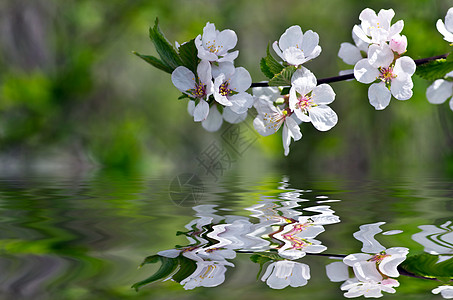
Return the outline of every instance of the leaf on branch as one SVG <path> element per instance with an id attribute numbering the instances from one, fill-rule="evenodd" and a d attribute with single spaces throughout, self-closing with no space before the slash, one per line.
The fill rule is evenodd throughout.
<path id="1" fill-rule="evenodd" d="M 453 56 L 449 56 L 445 59 L 439 59 L 417 66 L 416 72 L 415 74 L 427 80 L 433 81 L 439 79 L 443 79 L 449 72 L 453 71 Z"/>
<path id="2" fill-rule="evenodd" d="M 170 42 L 166 39 L 164 35 L 161 31 L 158 25 L 158 18 L 156 18 L 154 27 L 149 29 L 150 38 L 163 62 L 167 64 L 168 66 L 172 68 L 172 71 L 177 67 L 183 64 L 178 54 Z"/>
<path id="3" fill-rule="evenodd" d="M 260 62 L 260 67 L 263 74 L 270 79 L 274 77 L 274 73 L 272 73 L 267 65 L 266 60 L 265 58 L 262 58 Z"/>
<path id="4" fill-rule="evenodd" d="M 270 80 L 269 81 L 269 86 L 290 86 L 291 84 L 291 79 L 293 75 L 297 69 L 295 66 L 289 66 L 285 68 L 284 68 L 281 72 L 277 74 Z"/>
<path id="5" fill-rule="evenodd" d="M 198 53 L 197 49 L 195 45 L 194 39 L 191 40 L 183 44 L 179 47 L 179 55 L 181 59 L 183 65 L 193 72 L 195 74 L 197 74 L 197 69 L 198 61 L 199 59 L 197 55 Z"/>
<path id="6" fill-rule="evenodd" d="M 190 276 L 190 275 L 194 273 L 197 267 L 196 262 L 183 256 L 179 256 L 178 258 L 179 264 L 179 269 L 172 277 L 173 280 L 179 283 L 183 280 Z"/>
<path id="7" fill-rule="evenodd" d="M 152 263 L 161 262 L 161 266 L 154 274 L 147 278 L 134 284 L 131 288 L 133 288 L 137 291 L 143 286 L 161 279 L 165 278 L 175 271 L 179 264 L 178 258 L 169 258 L 157 255 L 152 255 L 154 256 L 147 257 L 141 265 L 142 266 L 146 264 Z"/>
<path id="8" fill-rule="evenodd" d="M 134 54 L 150 64 L 155 67 L 166 72 L 171 74 L 173 70 L 172 68 L 162 61 L 157 58 L 153 56 L 143 55 L 134 51 L 133 54 Z"/>
<path id="9" fill-rule="evenodd" d="M 282 71 L 284 67 L 271 55 L 269 48 L 270 48 L 270 44 L 268 44 L 266 52 L 267 54 L 266 58 L 265 56 L 266 63 L 270 70 L 274 75 L 281 72 Z"/>
<path id="10" fill-rule="evenodd" d="M 449 259 L 445 261 L 439 262 L 439 256 L 426 253 L 409 257 L 401 264 L 401 268 L 415 275 L 429 278 L 446 279 L 453 279 L 453 260 Z"/>

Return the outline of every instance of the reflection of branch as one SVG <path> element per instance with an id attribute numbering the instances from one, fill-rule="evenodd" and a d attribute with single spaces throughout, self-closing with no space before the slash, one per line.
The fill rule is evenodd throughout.
<path id="1" fill-rule="evenodd" d="M 319 79 L 317 81 L 318 84 L 329 83 L 347 80 L 354 79 L 354 74 L 345 74 L 347 75 L 343 75 L 325 78 Z M 414 61 L 416 65 L 421 65 L 434 60 L 445 58 L 449 55 L 449 53 L 441 55 L 427 58 L 426 58 L 415 60 Z M 268 82 L 261 82 L 257 83 L 252 83 L 251 87 L 267 87 L 269 86 Z"/>

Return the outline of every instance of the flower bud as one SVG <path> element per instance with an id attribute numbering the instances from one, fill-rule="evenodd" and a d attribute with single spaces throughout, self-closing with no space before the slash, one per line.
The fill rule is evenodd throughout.
<path id="1" fill-rule="evenodd" d="M 391 50 L 396 52 L 399 54 L 406 52 L 407 46 L 407 40 L 406 36 L 397 34 L 398 35 L 393 36 L 391 40 L 390 41 L 390 46 Z"/>

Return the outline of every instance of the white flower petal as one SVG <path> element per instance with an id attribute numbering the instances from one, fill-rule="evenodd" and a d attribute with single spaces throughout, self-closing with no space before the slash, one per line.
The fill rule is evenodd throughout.
<path id="1" fill-rule="evenodd" d="M 451 43 L 453 42 L 453 33 L 447 30 L 447 29 L 444 23 L 439 19 L 436 24 L 436 27 L 439 32 L 444 36 L 444 40 L 445 40 Z"/>
<path id="2" fill-rule="evenodd" d="M 312 107 L 309 111 L 309 116 L 311 120 L 311 121 L 315 128 L 321 131 L 327 131 L 329 130 L 336 125 L 338 121 L 338 117 L 336 113 L 329 107 L 324 105 L 319 105 L 321 106 Z"/>
<path id="3" fill-rule="evenodd" d="M 322 84 L 320 85 L 315 87 L 312 92 L 312 98 L 315 103 L 319 105 L 322 104 L 326 105 L 332 103 L 335 99 L 335 93 L 331 86 L 328 84 Z"/>
<path id="4" fill-rule="evenodd" d="M 300 48 L 302 47 L 303 34 L 301 29 L 299 25 L 295 25 L 290 27 L 282 34 L 282 35 L 279 40 L 278 44 L 281 50 L 283 50 L 291 47 Z"/>
<path id="5" fill-rule="evenodd" d="M 453 111 L 453 100 L 452 98 L 449 102 L 450 109 Z"/>
<path id="6" fill-rule="evenodd" d="M 272 45 L 273 49 L 278 56 L 283 59 L 284 59 L 282 50 L 280 49 L 277 41 L 275 41 Z"/>
<path id="7" fill-rule="evenodd" d="M 337 261 L 326 265 L 326 273 L 330 281 L 335 282 L 340 282 L 345 281 L 350 278 L 349 277 L 348 266 L 341 261 Z"/>
<path id="8" fill-rule="evenodd" d="M 263 117 L 260 115 L 254 119 L 253 124 L 255 129 L 259 134 L 263 136 L 267 136 L 275 133 L 278 129 L 274 129 L 269 126 L 268 126 L 266 122 L 264 122 Z"/>
<path id="9" fill-rule="evenodd" d="M 247 116 L 247 113 L 238 114 L 232 111 L 230 107 L 225 107 L 223 110 L 223 119 L 228 122 L 232 124 L 236 124 L 241 122 L 245 120 Z"/>
<path id="10" fill-rule="evenodd" d="M 413 94 L 412 90 L 413 86 L 413 84 L 412 80 L 410 76 L 403 76 L 399 75 L 397 78 L 392 81 L 390 91 L 391 89 L 391 93 L 396 99 L 401 100 L 407 100 L 411 98 Z"/>
<path id="11" fill-rule="evenodd" d="M 171 77 L 172 82 L 175 87 L 182 92 L 186 92 L 191 89 L 195 89 L 195 76 L 192 71 L 191 71 L 187 68 L 183 66 L 179 66 L 172 72 Z"/>
<path id="12" fill-rule="evenodd" d="M 283 126 L 282 138 L 284 150 L 284 155 L 287 156 L 288 156 L 289 152 L 289 147 L 291 140 L 291 134 L 290 134 L 288 129 L 287 126 Z"/>
<path id="13" fill-rule="evenodd" d="M 362 83 L 368 84 L 373 82 L 378 78 L 380 74 L 379 70 L 371 65 L 370 64 L 366 58 L 365 58 L 356 63 L 354 67 L 354 76 L 356 80 Z"/>
<path id="14" fill-rule="evenodd" d="M 391 97 L 391 93 L 390 91 L 386 86 L 384 82 L 378 82 L 380 83 L 375 83 L 370 86 L 368 90 L 368 95 L 370 104 L 377 110 L 382 110 L 389 105 Z"/>
<path id="15" fill-rule="evenodd" d="M 232 62 L 238 57 L 239 51 L 238 50 L 231 52 L 224 55 L 223 56 L 223 57 L 218 59 L 217 62 Z"/>
<path id="16" fill-rule="evenodd" d="M 446 29 L 450 32 L 453 32 L 453 7 L 452 7 L 448 9 L 445 19 L 445 25 Z"/>
<path id="17" fill-rule="evenodd" d="M 239 67 L 235 69 L 235 70 L 229 81 L 229 88 L 238 93 L 244 92 L 249 88 L 250 88 L 252 81 L 251 77 L 249 73 L 246 69 L 242 67 Z"/>
<path id="18" fill-rule="evenodd" d="M 300 128 L 296 121 L 291 117 L 287 117 L 285 121 L 285 127 L 287 127 L 290 132 L 292 137 L 293 137 L 294 141 L 297 141 L 302 138 L 302 134 L 300 130 Z"/>
<path id="19" fill-rule="evenodd" d="M 316 87 L 317 82 L 316 78 L 312 72 L 306 68 L 302 67 L 297 70 L 296 70 L 291 79 L 291 84 L 298 93 L 302 95 L 306 95 Z"/>
<path id="20" fill-rule="evenodd" d="M 245 92 L 243 92 L 229 97 L 230 102 L 231 100 L 232 106 L 230 106 L 230 107 L 232 111 L 238 114 L 241 114 L 247 112 L 247 110 L 253 106 L 254 101 L 253 97 L 249 94 Z"/>
<path id="21" fill-rule="evenodd" d="M 361 53 L 359 49 L 354 45 L 350 43 L 342 43 L 339 50 L 338 55 L 345 63 L 350 65 L 354 65 L 360 60 L 363 58 Z"/>
<path id="22" fill-rule="evenodd" d="M 376 68 L 380 67 L 384 67 L 386 68 L 390 66 L 394 59 L 394 55 L 393 52 L 388 44 L 376 45 L 372 44 L 374 45 L 370 45 L 368 52 L 368 58 L 369 64 Z"/>
<path id="23" fill-rule="evenodd" d="M 237 42 L 237 37 L 236 33 L 232 30 L 228 29 L 222 31 L 217 35 L 216 40 L 216 46 L 220 47 L 218 54 L 221 55 L 232 49 L 236 46 Z"/>
<path id="24" fill-rule="evenodd" d="M 360 26 L 356 25 L 354 25 L 353 29 L 353 33 L 361 40 L 366 43 L 369 44 L 371 43 L 371 40 L 366 34 Z"/>
<path id="25" fill-rule="evenodd" d="M 209 113 L 209 104 L 205 101 L 202 98 L 199 103 L 196 106 L 193 112 L 194 114 L 194 120 L 195 122 L 199 122 L 205 120 L 207 117 Z"/>
<path id="26" fill-rule="evenodd" d="M 382 275 L 378 272 L 376 264 L 374 261 L 362 261 L 353 265 L 353 267 L 354 273 L 359 281 L 373 281 L 378 282 L 382 280 L 383 279 Z"/>
<path id="27" fill-rule="evenodd" d="M 223 120 L 222 116 L 218 110 L 216 105 L 212 105 L 214 106 L 210 108 L 209 113 L 206 119 L 202 121 L 202 125 L 204 129 L 210 132 L 214 132 L 220 129 L 223 122 Z"/>
<path id="28" fill-rule="evenodd" d="M 309 55 L 315 50 L 316 46 L 318 46 L 319 42 L 319 35 L 311 30 L 307 30 L 303 35 L 302 44 L 300 47 L 304 53 L 308 56 Z"/>
<path id="29" fill-rule="evenodd" d="M 402 73 L 406 73 L 407 75 L 411 76 L 415 73 L 416 67 L 416 65 L 413 59 L 407 56 L 405 56 L 396 60 L 395 65 L 393 70 L 394 74 L 398 76 Z"/>
<path id="30" fill-rule="evenodd" d="M 439 104 L 444 102 L 453 95 L 453 82 L 450 82 L 442 79 L 438 79 L 433 82 L 428 88 L 426 92 L 426 96 L 429 102 L 433 104 Z"/>
<path id="31" fill-rule="evenodd" d="M 168 249 L 170 250 L 166 250 L 158 252 L 157 255 L 158 255 L 169 258 L 174 258 L 178 257 L 181 253 L 182 252 L 181 250 L 173 249 Z"/>
<path id="32" fill-rule="evenodd" d="M 188 102 L 188 113 L 192 116 L 193 116 L 195 107 L 195 101 L 191 100 L 190 100 Z"/>
<path id="33" fill-rule="evenodd" d="M 227 76 L 233 73 L 234 73 L 235 69 L 234 64 L 231 62 L 227 61 L 225 62 L 221 62 L 216 65 L 216 64 L 211 65 L 211 69 L 212 75 L 213 78 L 217 78 L 220 74 L 225 74 L 223 75 Z"/>
<path id="34" fill-rule="evenodd" d="M 308 60 L 305 56 L 303 51 L 301 49 L 294 47 L 290 47 L 283 50 L 283 57 L 285 61 L 289 64 L 297 66 L 302 64 Z"/>
<path id="35" fill-rule="evenodd" d="M 197 72 L 200 82 L 206 85 L 207 85 L 207 93 L 209 96 L 210 88 L 209 84 L 213 85 L 212 84 L 212 80 L 211 65 L 208 60 L 203 60 L 198 64 L 197 68 Z"/>
<path id="36" fill-rule="evenodd" d="M 379 269 L 383 274 L 388 276 L 391 277 L 397 277 L 400 275 L 397 269 L 397 266 L 405 260 L 407 258 L 405 256 L 395 257 L 391 256 L 389 257 L 385 257 L 381 262 L 379 265 Z"/>

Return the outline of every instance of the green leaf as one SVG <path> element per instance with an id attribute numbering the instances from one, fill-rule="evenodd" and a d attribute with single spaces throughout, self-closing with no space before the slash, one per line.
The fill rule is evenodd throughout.
<path id="1" fill-rule="evenodd" d="M 171 67 L 157 58 L 152 56 L 144 55 L 141 54 L 134 51 L 133 54 L 134 54 L 150 64 L 155 67 L 166 72 L 171 74 L 173 70 Z"/>
<path id="2" fill-rule="evenodd" d="M 197 74 L 197 68 L 199 59 L 197 55 L 198 53 L 197 49 L 195 45 L 194 39 L 191 40 L 179 46 L 179 54 L 182 61 L 182 64 L 190 70 L 195 74 Z"/>
<path id="3" fill-rule="evenodd" d="M 405 270 L 412 274 L 424 277 L 442 279 L 448 278 L 449 279 L 453 279 L 453 259 L 449 259 L 445 261 L 438 263 L 439 259 L 439 256 L 423 253 L 423 254 L 412 256 L 407 258 L 400 266 Z"/>
<path id="4" fill-rule="evenodd" d="M 270 45 L 269 43 L 266 51 L 267 55 L 265 58 L 266 63 L 271 73 L 272 71 L 273 75 L 280 73 L 284 68 L 271 54 L 269 49 Z"/>
<path id="5" fill-rule="evenodd" d="M 154 27 L 150 28 L 149 32 L 150 38 L 154 45 L 162 61 L 168 65 L 173 71 L 177 66 L 183 65 L 181 59 L 174 48 L 171 43 L 170 44 L 161 31 L 158 25 L 158 18 L 156 18 Z"/>
<path id="6" fill-rule="evenodd" d="M 260 264 L 260 268 L 257 275 L 257 280 L 258 280 L 262 272 L 262 271 L 264 264 L 270 261 L 284 260 L 283 259 L 283 258 L 276 253 L 266 252 L 261 252 L 259 253 L 258 253 L 251 255 L 250 259 L 252 262 Z"/>
<path id="7" fill-rule="evenodd" d="M 443 79 L 447 73 L 453 71 L 453 55 L 449 55 L 446 59 L 439 59 L 417 66 L 415 74 L 427 80 L 433 81 L 439 79 Z"/>
<path id="8" fill-rule="evenodd" d="M 195 272 L 195 271 L 197 267 L 196 262 L 183 256 L 179 256 L 178 259 L 179 265 L 180 267 L 178 271 L 172 277 L 173 280 L 179 283 L 183 280 L 188 277 Z"/>
<path id="9" fill-rule="evenodd" d="M 269 86 L 290 86 L 291 84 L 291 80 L 292 76 L 297 69 L 295 66 L 289 66 L 285 68 L 281 71 L 281 72 L 275 75 L 269 82 Z"/>
<path id="10" fill-rule="evenodd" d="M 263 74 L 270 79 L 274 77 L 274 73 L 272 73 L 267 65 L 266 60 L 265 58 L 262 58 L 260 62 L 260 68 Z"/>
<path id="11" fill-rule="evenodd" d="M 147 257 L 141 265 L 142 266 L 146 264 L 159 262 L 160 260 L 161 266 L 155 273 L 149 277 L 132 285 L 131 288 L 133 288 L 137 291 L 143 286 L 154 282 L 169 276 L 169 275 L 175 271 L 178 265 L 178 258 L 170 258 L 164 257 L 157 255 Z"/>

